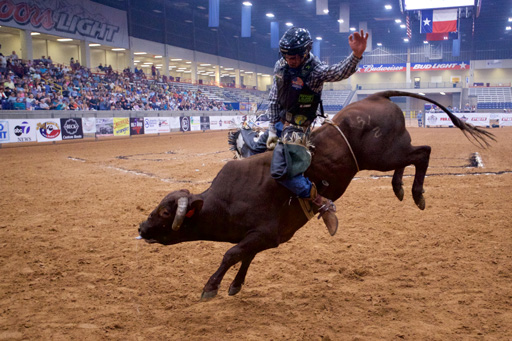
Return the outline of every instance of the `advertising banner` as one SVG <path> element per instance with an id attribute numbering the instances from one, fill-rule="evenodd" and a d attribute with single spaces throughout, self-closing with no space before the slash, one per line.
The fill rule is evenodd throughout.
<path id="1" fill-rule="evenodd" d="M 490 113 L 453 113 L 464 122 L 469 123 L 475 126 L 490 126 Z M 425 121 L 426 126 L 443 126 L 452 127 L 454 126 L 452 122 L 448 116 L 444 113 L 426 113 L 425 116 L 426 116 Z"/>
<path id="2" fill-rule="evenodd" d="M 83 118 L 82 119 L 82 123 L 83 133 L 86 134 L 95 134 L 96 132 L 96 118 L 94 117 L 85 117 Z"/>
<path id="3" fill-rule="evenodd" d="M 160 133 L 169 133 L 170 131 L 169 118 L 167 117 L 158 117 L 158 127 L 157 132 Z"/>
<path id="4" fill-rule="evenodd" d="M 158 117 L 144 117 L 144 130 L 145 134 L 157 134 L 158 132 L 159 121 Z"/>
<path id="5" fill-rule="evenodd" d="M 187 116 L 183 116 L 181 117 L 180 118 L 180 131 L 184 132 L 187 131 L 191 131 L 190 120 L 191 119 Z"/>
<path id="6" fill-rule="evenodd" d="M 81 118 L 62 118 L 60 119 L 62 130 L 62 140 L 83 139 L 83 135 L 82 120 Z"/>
<path id="7" fill-rule="evenodd" d="M 190 119 L 191 131 L 200 131 L 201 129 L 201 117 L 199 116 L 191 116 Z"/>
<path id="8" fill-rule="evenodd" d="M 175 130 L 180 129 L 180 118 L 178 117 L 169 117 L 169 125 L 170 129 Z"/>
<path id="9" fill-rule="evenodd" d="M 114 136 L 129 136 L 130 134 L 130 123 L 129 118 L 124 118 L 114 117 L 113 120 L 113 126 Z"/>
<path id="10" fill-rule="evenodd" d="M 210 117 L 206 116 L 201 116 L 200 119 L 200 130 L 205 131 L 210 129 Z"/>
<path id="11" fill-rule="evenodd" d="M 454 62 L 432 63 L 411 63 L 411 71 L 427 71 L 450 70 L 469 70 L 470 65 L 470 61 L 464 61 L 460 62 Z"/>
<path id="12" fill-rule="evenodd" d="M 131 118 L 130 119 L 130 135 L 139 135 L 144 134 L 144 118 L 140 117 L 133 117 Z"/>
<path id="13" fill-rule="evenodd" d="M 111 117 L 109 118 L 96 118 L 96 135 L 99 136 L 113 136 L 114 132 L 113 131 L 113 118 Z"/>
<path id="14" fill-rule="evenodd" d="M 43 142 L 58 141 L 62 140 L 61 127 L 60 123 L 60 119 L 49 119 L 45 120 L 37 119 L 36 122 L 36 134 L 38 142 Z"/>
<path id="15" fill-rule="evenodd" d="M 9 132 L 10 134 L 9 127 L 9 122 L 6 120 L 0 120 L 0 143 L 6 143 L 10 142 L 10 137 Z"/>
<path id="16" fill-rule="evenodd" d="M 37 142 L 36 131 L 36 120 L 32 119 L 9 119 L 9 128 L 10 142 Z"/>
<path id="17" fill-rule="evenodd" d="M 512 126 L 512 114 L 501 114 L 499 120 L 499 125 L 502 126 Z"/>
<path id="18" fill-rule="evenodd" d="M 362 73 L 383 72 L 405 72 L 406 70 L 406 63 L 398 63 L 394 64 L 372 64 L 362 65 L 358 67 L 357 73 Z"/>
<path id="19" fill-rule="evenodd" d="M 99 4 L 91 1 L 75 0 L 43 1 L 37 0 L 1 0 L 0 5 L 0 21 L 6 26 L 74 39 L 103 44 L 129 49 L 127 13 L 121 10 Z"/>

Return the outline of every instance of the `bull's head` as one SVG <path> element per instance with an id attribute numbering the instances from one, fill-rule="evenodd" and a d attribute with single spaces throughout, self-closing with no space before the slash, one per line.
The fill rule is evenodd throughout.
<path id="1" fill-rule="evenodd" d="M 203 199 L 198 195 L 192 195 L 188 190 L 184 189 L 179 191 L 175 191 L 168 194 L 153 211 L 149 216 L 147 220 L 143 222 L 139 225 L 139 233 L 142 238 L 149 242 L 157 242 L 163 244 L 171 244 L 183 241 L 183 234 L 179 230 L 186 221 L 187 218 L 191 218 L 195 215 L 199 213 L 203 205 Z"/>

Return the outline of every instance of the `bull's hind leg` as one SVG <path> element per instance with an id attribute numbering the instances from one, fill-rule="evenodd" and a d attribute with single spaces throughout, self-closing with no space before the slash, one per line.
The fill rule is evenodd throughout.
<path id="1" fill-rule="evenodd" d="M 402 182 L 403 175 L 405 168 L 400 168 L 395 170 L 392 180 L 392 187 L 395 194 L 397 198 L 401 201 L 402 201 L 404 196 L 403 181 Z"/>
<path id="2" fill-rule="evenodd" d="M 416 204 L 421 210 L 425 210 L 425 200 L 423 195 L 424 191 L 423 186 L 425 177 L 428 167 L 431 148 L 430 146 L 421 146 L 417 147 L 412 147 L 412 151 L 411 154 L 412 158 L 411 163 L 415 165 L 416 170 L 413 184 L 412 191 L 413 198 Z"/>

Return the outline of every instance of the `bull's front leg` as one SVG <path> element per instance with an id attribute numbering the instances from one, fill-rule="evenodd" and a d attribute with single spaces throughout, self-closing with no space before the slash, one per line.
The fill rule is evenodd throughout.
<path id="1" fill-rule="evenodd" d="M 236 295 L 241 289 L 243 284 L 244 284 L 247 273 L 249 266 L 256 255 L 254 254 L 242 260 L 242 263 L 240 268 L 235 278 L 231 284 L 229 288 L 228 294 L 231 296 Z"/>
<path id="2" fill-rule="evenodd" d="M 235 294 L 241 289 L 241 284 L 245 280 L 245 275 L 252 259 L 260 251 L 278 246 L 277 238 L 276 237 L 256 232 L 248 234 L 241 242 L 228 250 L 224 256 L 220 266 L 214 274 L 209 279 L 204 288 L 201 296 L 201 300 L 207 300 L 216 296 L 218 289 L 223 278 L 227 271 L 235 264 L 243 260 L 242 267 L 233 282 L 234 285 L 232 290 L 230 286 L 230 293 Z"/>

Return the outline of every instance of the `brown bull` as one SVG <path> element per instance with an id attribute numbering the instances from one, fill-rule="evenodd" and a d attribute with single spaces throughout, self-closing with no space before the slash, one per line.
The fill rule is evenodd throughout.
<path id="1" fill-rule="evenodd" d="M 147 242 L 156 242 L 167 245 L 188 241 L 203 240 L 229 242 L 236 244 L 226 252 L 220 266 L 203 288 L 202 300 L 214 297 L 225 274 L 229 268 L 241 261 L 241 266 L 229 289 L 229 295 L 234 295 L 240 291 L 250 264 L 257 253 L 288 241 L 308 220 L 296 199 L 290 200 L 290 192 L 271 178 L 269 171 L 272 153 L 262 153 L 243 160 L 228 162 L 219 172 L 209 189 L 200 194 L 191 194 L 188 190 L 174 191 L 167 195 L 145 221 L 140 224 L 139 233 Z M 412 147 L 410 135 L 406 130 L 403 113 L 398 106 L 388 99 L 393 96 L 409 96 L 432 102 L 444 110 L 456 126 L 482 146 L 488 145 L 487 138 L 495 140 L 491 133 L 464 123 L 438 103 L 419 95 L 396 91 L 387 91 L 372 95 L 341 110 L 333 119 L 334 124 L 325 124 L 312 133 L 311 140 L 315 147 L 312 163 L 305 175 L 316 184 L 321 195 L 334 201 L 341 197 L 358 170 L 394 171 L 392 186 L 395 194 L 399 199 L 403 199 L 402 177 L 406 166 L 414 165 L 416 169 L 412 192 L 415 203 L 420 209 L 424 209 L 423 185 L 431 150 L 429 146 Z"/>

